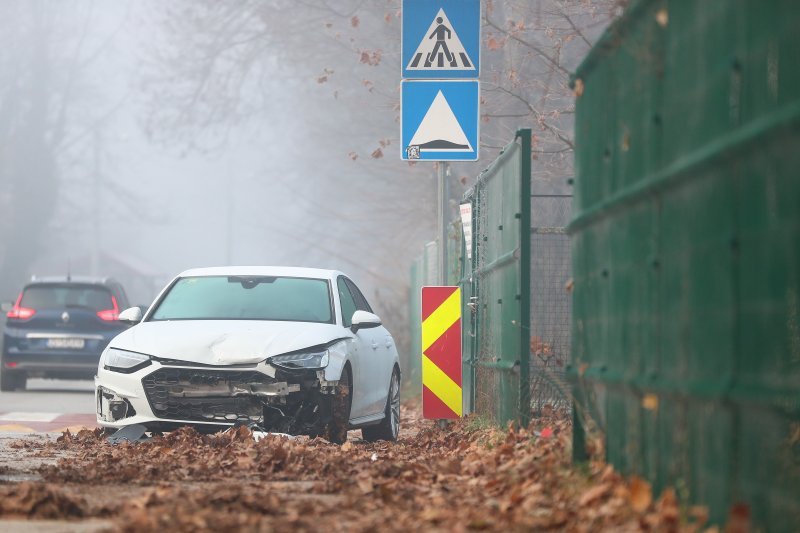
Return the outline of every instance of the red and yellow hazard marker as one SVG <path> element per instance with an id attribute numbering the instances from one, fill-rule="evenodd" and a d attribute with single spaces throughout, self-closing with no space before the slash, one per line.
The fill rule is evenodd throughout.
<path id="1" fill-rule="evenodd" d="M 459 287 L 438 286 L 422 288 L 422 353 L 423 417 L 430 419 L 454 419 L 462 416 L 462 344 L 461 319 L 461 295 Z"/>

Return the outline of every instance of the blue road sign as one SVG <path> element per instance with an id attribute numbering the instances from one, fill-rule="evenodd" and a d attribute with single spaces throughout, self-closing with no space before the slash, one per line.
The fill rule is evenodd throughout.
<path id="1" fill-rule="evenodd" d="M 402 77 L 422 79 L 469 79 L 478 77 L 480 68 L 480 0 L 403 0 L 402 11 Z"/>
<path id="2" fill-rule="evenodd" d="M 473 161 L 478 159 L 479 145 L 479 82 L 475 80 L 403 80 L 401 87 L 401 158 L 405 160 L 436 161 Z"/>

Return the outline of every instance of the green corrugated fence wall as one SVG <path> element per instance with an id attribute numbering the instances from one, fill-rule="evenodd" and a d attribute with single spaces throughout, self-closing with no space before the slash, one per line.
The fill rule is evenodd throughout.
<path id="1" fill-rule="evenodd" d="M 750 506 L 754 525 L 778 531 L 794 531 L 800 523 L 800 38 L 800 5 L 794 0 L 644 0 L 632 3 L 585 60 L 575 75 L 577 172 L 572 232 L 574 281 L 573 360 L 572 375 L 579 404 L 577 421 L 591 421 L 604 431 L 607 458 L 624 472 L 642 475 L 660 487 L 675 486 L 683 499 L 710 505 L 712 519 L 722 523 L 730 506 L 738 501 Z M 575 431 L 575 451 L 580 456 L 584 436 L 581 425 Z"/>

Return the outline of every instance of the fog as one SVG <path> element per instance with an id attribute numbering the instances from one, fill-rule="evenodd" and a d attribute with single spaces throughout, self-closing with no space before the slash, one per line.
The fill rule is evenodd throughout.
<path id="1" fill-rule="evenodd" d="M 0 299 L 9 302 L 32 275 L 86 274 L 119 278 L 135 303 L 148 304 L 162 285 L 185 268 L 219 265 L 290 265 L 340 269 L 352 276 L 390 328 L 404 328 L 410 263 L 436 235 L 435 164 L 405 164 L 399 158 L 400 0 L 272 1 L 4 0 L 0 7 Z M 534 127 L 537 156 L 534 170 L 544 190 L 562 192 L 571 173 L 571 96 L 567 77 L 611 13 L 582 2 L 500 3 L 488 10 L 485 28 L 481 162 L 452 165 L 452 205 L 519 127 Z M 565 38 L 551 22 L 553 18 L 582 29 L 579 39 Z M 545 61 L 515 46 L 524 41 L 557 54 Z M 540 5 L 559 6 L 560 11 L 544 10 Z M 568 18 L 571 3 L 579 12 Z M 524 30 L 519 17 L 529 18 Z"/>

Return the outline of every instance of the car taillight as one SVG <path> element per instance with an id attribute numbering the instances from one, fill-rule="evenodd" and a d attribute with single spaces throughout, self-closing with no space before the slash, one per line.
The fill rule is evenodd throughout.
<path id="1" fill-rule="evenodd" d="M 104 321 L 116 321 L 119 316 L 119 308 L 116 299 L 112 294 L 111 298 L 112 302 L 112 309 L 101 310 L 97 312 L 97 316 Z"/>
<path id="2" fill-rule="evenodd" d="M 19 319 L 23 320 L 31 318 L 36 312 L 36 310 L 31 308 L 21 307 L 22 293 L 20 293 L 12 309 L 8 311 L 7 318 L 14 319 Z"/>

